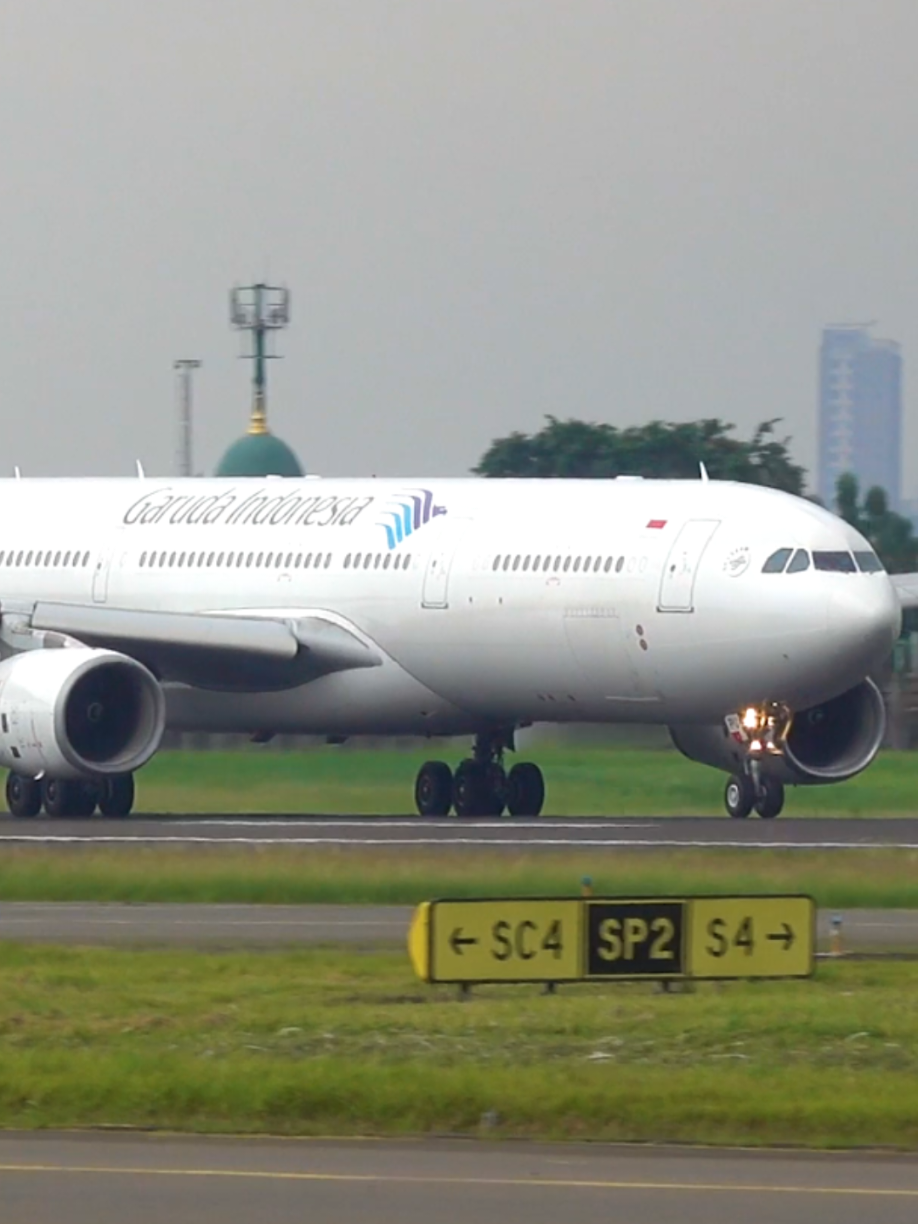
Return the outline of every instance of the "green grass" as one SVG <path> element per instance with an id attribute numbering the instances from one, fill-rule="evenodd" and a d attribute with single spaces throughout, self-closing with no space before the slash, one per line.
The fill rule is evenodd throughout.
<path id="1" fill-rule="evenodd" d="M 138 811 L 165 813 L 217 812 L 398 814 L 412 812 L 415 771 L 425 759 L 440 756 L 456 764 L 468 746 L 433 743 L 415 750 L 309 747 L 300 752 L 275 752 L 252 747 L 233 752 L 163 752 L 138 775 Z M 676 751 L 542 743 L 521 754 L 538 760 L 548 781 L 545 815 L 723 815 L 722 795 L 725 775 L 689 761 Z M 787 815 L 865 816 L 914 814 L 918 806 L 918 753 L 885 753 L 860 777 L 836 786 L 795 788 L 788 793 Z"/>
<path id="2" fill-rule="evenodd" d="M 90 844 L 54 849 L 30 846 L 5 848 L 0 859 L 0 900 L 63 901 L 413 904 L 437 897 L 578 895 L 583 876 L 590 876 L 597 895 L 801 892 L 812 894 L 821 906 L 918 908 L 918 852 L 897 850 L 785 851 L 737 851 L 714 849 L 635 851 L 611 847 L 599 850 L 435 850 L 411 847 L 361 849 L 299 846 L 245 847 L 94 846 Z"/>
<path id="3" fill-rule="evenodd" d="M 909 1086 L 918 1074 L 914 1013 L 918 965 L 830 964 L 812 982 L 701 984 L 694 993 L 658 994 L 649 984 L 567 988 L 554 997 L 539 996 L 534 988 L 482 988 L 464 1004 L 445 988 L 423 987 L 411 977 L 405 954 L 316 950 L 255 955 L 45 948 L 0 945 L 0 1127 L 149 1126 L 176 1130 L 302 1134 L 422 1134 L 436 1132 L 512 1136 L 828 1146 L 883 1145 L 918 1147 L 918 1115 Z"/>

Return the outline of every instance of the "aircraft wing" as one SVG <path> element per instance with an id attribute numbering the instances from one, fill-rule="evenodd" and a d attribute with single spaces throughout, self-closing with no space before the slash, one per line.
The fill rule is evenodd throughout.
<path id="1" fill-rule="evenodd" d="M 120 651 L 144 663 L 160 679 L 231 691 L 262 691 L 292 687 L 328 673 L 381 665 L 381 656 L 347 628 L 318 614 L 293 617 L 156 612 L 42 602 L 36 603 L 29 619 L 32 629 L 63 633 L 87 645 Z"/>
<path id="2" fill-rule="evenodd" d="M 889 576 L 899 596 L 900 604 L 903 609 L 918 608 L 918 572 L 909 574 L 893 574 Z"/>

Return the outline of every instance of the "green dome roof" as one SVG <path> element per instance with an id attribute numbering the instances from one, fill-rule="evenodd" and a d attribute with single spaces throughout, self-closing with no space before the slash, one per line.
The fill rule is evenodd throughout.
<path id="1" fill-rule="evenodd" d="M 233 443 L 225 453 L 216 470 L 216 476 L 229 478 L 274 476 L 289 477 L 302 477 L 304 473 L 295 454 L 282 440 L 267 432 L 247 434 Z"/>

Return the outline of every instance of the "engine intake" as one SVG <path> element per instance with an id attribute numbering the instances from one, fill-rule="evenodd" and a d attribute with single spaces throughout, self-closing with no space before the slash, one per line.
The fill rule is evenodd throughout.
<path id="1" fill-rule="evenodd" d="M 57 778 L 129 773 L 146 763 L 159 747 L 165 725 L 165 702 L 159 683 L 143 665 L 125 655 L 110 651 L 78 647 L 58 649 L 36 649 L 16 655 L 0 664 L 0 765 L 33 776 L 45 772 Z"/>
<path id="2" fill-rule="evenodd" d="M 838 697 L 795 715 L 785 743 L 785 754 L 788 764 L 810 781 L 838 781 L 845 780 L 859 773 L 873 761 L 883 742 L 887 721 L 883 698 L 876 684 L 868 678 Z"/>
<path id="3" fill-rule="evenodd" d="M 871 763 L 882 745 L 886 729 L 886 713 L 882 695 L 874 682 L 867 678 L 838 697 L 794 714 L 782 756 L 763 758 L 763 768 L 782 781 L 791 784 L 813 784 L 843 781 L 855 776 Z M 746 750 L 730 736 L 725 726 L 686 725 L 669 727 L 674 745 L 690 759 L 732 773 L 741 771 L 746 758 Z"/>

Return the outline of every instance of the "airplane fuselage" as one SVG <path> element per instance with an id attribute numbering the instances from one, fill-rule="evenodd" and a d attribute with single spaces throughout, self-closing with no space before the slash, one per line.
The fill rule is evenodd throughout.
<path id="1" fill-rule="evenodd" d="M 711 723 L 751 702 L 774 700 L 802 709 L 834 697 L 858 682 L 887 655 L 898 630 L 899 602 L 885 572 L 831 571 L 762 572 L 775 550 L 824 554 L 869 554 L 870 544 L 841 520 L 808 502 L 763 488 L 716 482 L 429 480 L 147 480 L 0 481 L 0 599 L 4 613 L 44 602 L 174 613 L 211 613 L 293 620 L 316 616 L 347 629 L 378 651 L 381 665 L 265 684 L 232 674 L 206 684 L 166 683 L 168 721 L 172 727 L 259 732 L 446 734 L 541 722 Z"/>

